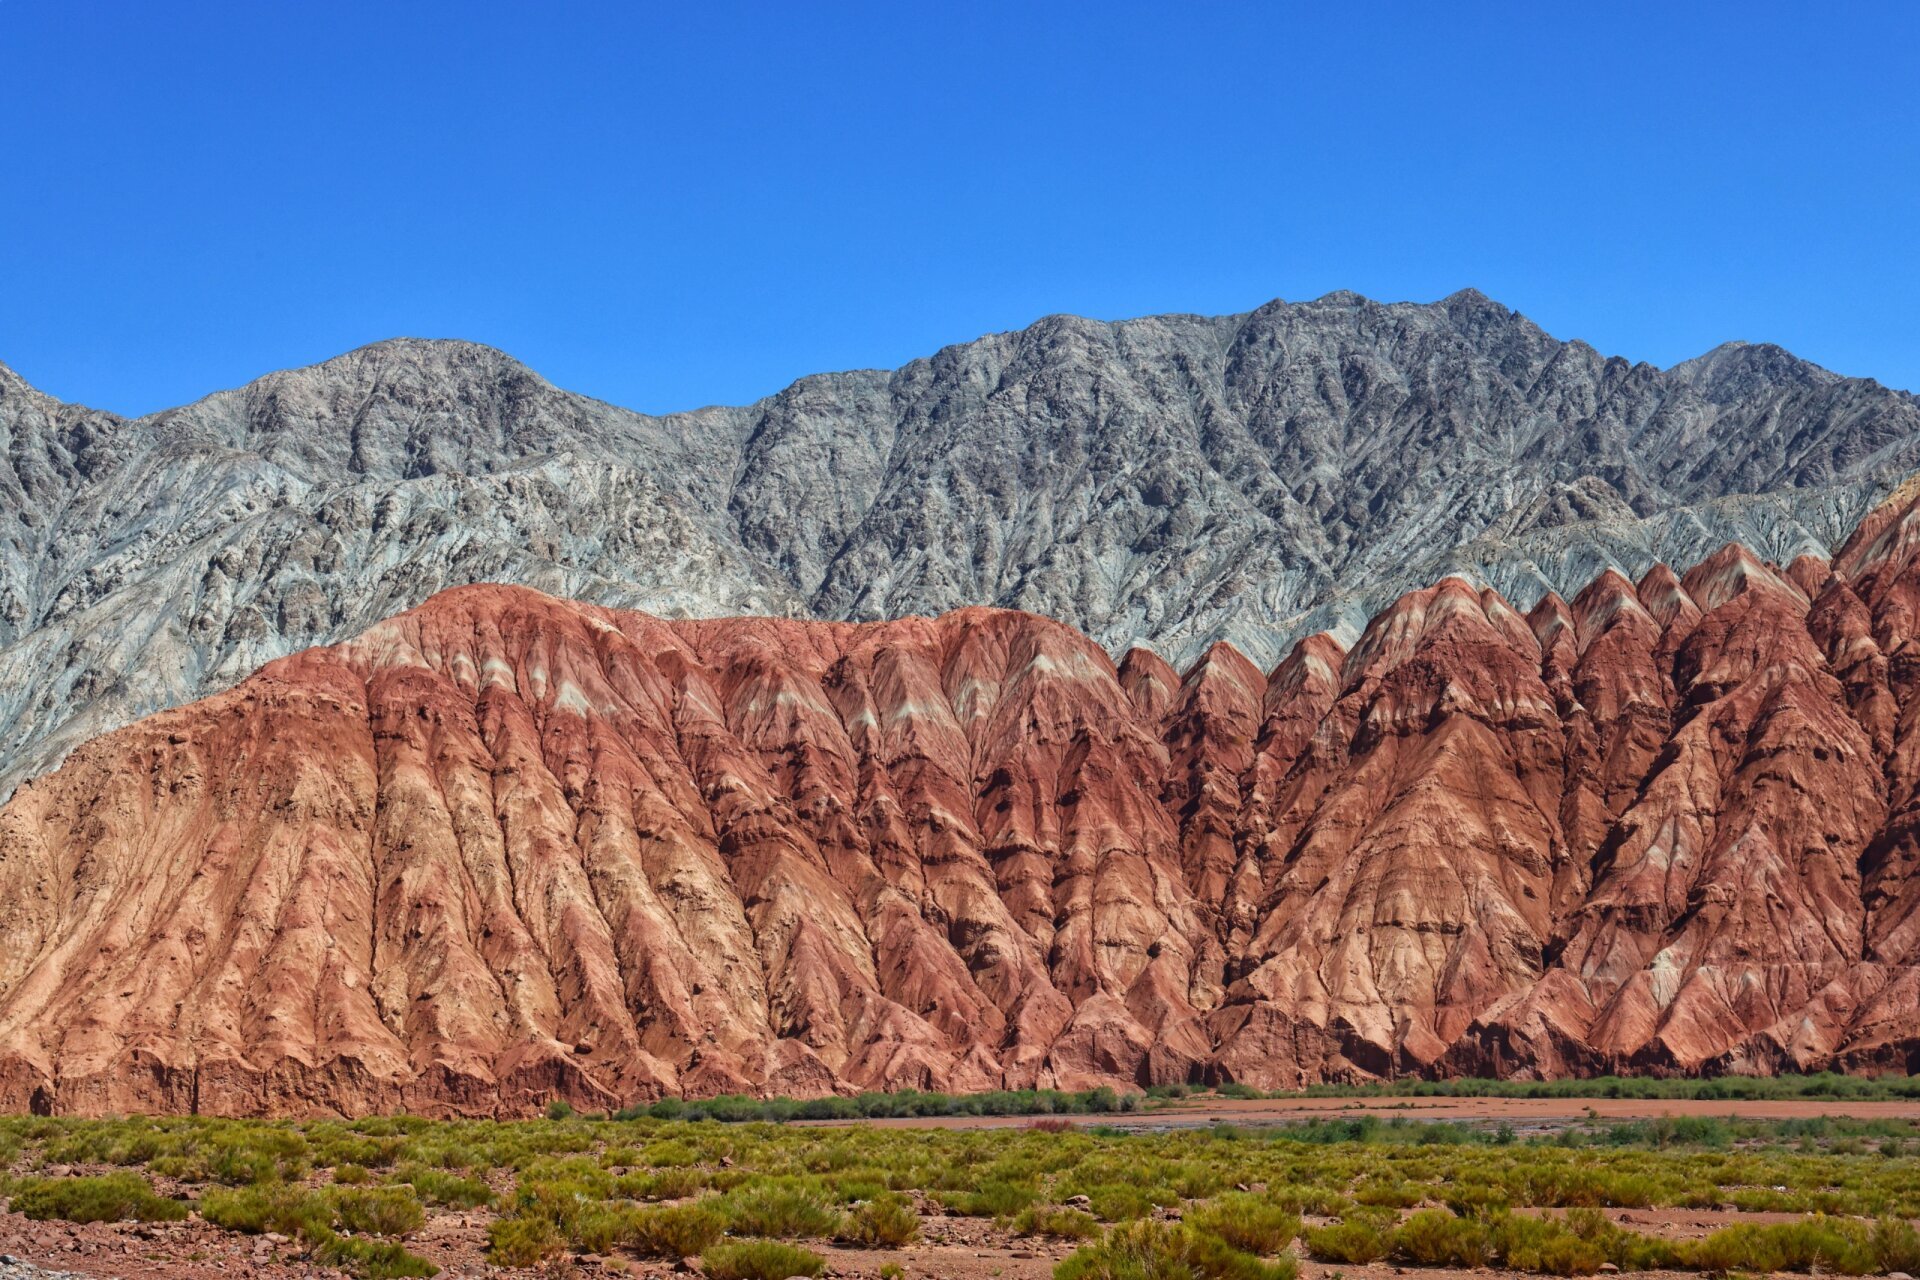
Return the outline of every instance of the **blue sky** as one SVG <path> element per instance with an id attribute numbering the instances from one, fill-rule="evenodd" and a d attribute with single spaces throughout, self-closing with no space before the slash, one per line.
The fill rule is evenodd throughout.
<path id="1" fill-rule="evenodd" d="M 0 357 L 45 391 L 124 412 L 148 411 L 390 335 L 459 336 L 506 348 L 561 385 L 647 411 L 749 400 L 818 370 L 889 365 L 1056 311 L 1111 318 L 1167 311 L 1228 312 L 1347 287 L 1383 299 L 1431 300 L 1469 284 L 1602 351 L 1669 364 L 1730 338 L 1777 341 L 1832 368 L 1920 391 L 1920 5 L 1560 5 L 698 4 L 0 0 Z"/>

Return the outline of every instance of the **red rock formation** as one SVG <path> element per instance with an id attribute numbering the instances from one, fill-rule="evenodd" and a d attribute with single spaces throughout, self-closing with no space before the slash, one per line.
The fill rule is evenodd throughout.
<path id="1" fill-rule="evenodd" d="M 97 739 L 0 811 L 0 1106 L 62 1110 L 526 1112 L 556 1095 L 596 1109 L 661 1095 L 1239 1080 L 1265 1087 L 1403 1073 L 1701 1072 L 1920 1066 L 1920 515 L 1908 494 L 1872 515 L 1833 560 L 1772 567 L 1731 546 L 1679 578 L 1659 565 L 1638 586 L 1611 572 L 1524 615 L 1455 578 L 1397 601 L 1348 651 L 1317 635 L 1267 676 L 1222 645 L 1182 676 L 1142 651 L 1115 667 L 1087 638 L 1040 617 L 988 609 L 864 626 L 751 619 L 672 623 L 500 587 L 452 590 L 346 644 L 277 661 L 234 690 Z"/>

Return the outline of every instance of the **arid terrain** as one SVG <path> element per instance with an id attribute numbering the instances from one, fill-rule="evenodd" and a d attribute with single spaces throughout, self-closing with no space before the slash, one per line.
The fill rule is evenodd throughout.
<path id="1" fill-rule="evenodd" d="M 0 1252 L 19 1265 L 103 1279 L 429 1275 L 804 1275 L 1030 1280 L 1114 1277 L 1115 1248 L 1177 1253 L 1201 1280 L 1403 1274 L 1648 1272 L 1652 1277 L 1732 1268 L 1854 1274 L 1908 1269 L 1920 1252 L 1910 1221 L 1920 1210 L 1920 1108 L 1909 1101 L 1847 1100 L 1843 1119 L 1802 1116 L 1836 1100 L 1719 1101 L 1715 1116 L 1683 1100 L 1596 1099 L 1577 1118 L 1548 1113 L 1569 1100 L 1494 1098 L 1246 1100 L 1195 1097 L 1111 1120 L 1025 1117 L 988 1132 L 956 1132 L 952 1125 L 784 1127 L 637 1121 L 420 1122 L 5 1121 L 0 1130 L 11 1210 L 0 1214 Z M 100 1196 L 52 1193 L 131 1180 L 138 1189 L 123 1204 L 147 1221 L 67 1221 L 97 1215 Z M 788 1242 L 769 1270 L 729 1271 L 729 1246 L 753 1238 Z M 329 1254 L 344 1239 L 361 1252 Z"/>

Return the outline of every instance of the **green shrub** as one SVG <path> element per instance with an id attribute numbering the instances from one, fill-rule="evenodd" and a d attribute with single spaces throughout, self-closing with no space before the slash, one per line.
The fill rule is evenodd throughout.
<path id="1" fill-rule="evenodd" d="M 920 1218 L 907 1197 L 894 1193 L 883 1193 L 873 1198 L 857 1204 L 846 1214 L 839 1238 L 851 1243 L 871 1248 L 897 1248 L 913 1242 L 920 1235 Z"/>
<path id="2" fill-rule="evenodd" d="M 636 1206 L 606 1202 L 583 1206 L 572 1218 L 566 1241 L 576 1251 L 606 1254 L 618 1247 L 631 1246 L 641 1238 L 643 1210 Z"/>
<path id="3" fill-rule="evenodd" d="M 750 1239 L 716 1245 L 701 1255 L 702 1272 L 713 1280 L 786 1280 L 790 1277 L 817 1277 L 823 1269 L 824 1261 L 818 1254 L 774 1240 Z"/>
<path id="4" fill-rule="evenodd" d="M 409 1184 L 423 1201 L 436 1205 L 465 1209 L 476 1208 L 490 1203 L 493 1198 L 491 1190 L 484 1181 L 417 1164 L 406 1164 L 392 1175 L 391 1182 Z"/>
<path id="5" fill-rule="evenodd" d="M 1494 1250 L 1508 1269 L 1560 1276 L 1592 1275 L 1609 1259 L 1606 1252 L 1597 1241 L 1582 1238 L 1559 1219 L 1504 1213 L 1491 1219 L 1488 1226 Z"/>
<path id="6" fill-rule="evenodd" d="M 315 1158 L 322 1164 L 337 1165 L 349 1163 L 371 1168 L 391 1166 L 395 1161 L 397 1154 L 404 1144 L 402 1140 L 365 1137 L 360 1135 L 341 1134 L 329 1136 L 323 1141 L 318 1142 L 314 1149 Z"/>
<path id="7" fill-rule="evenodd" d="M 1218 1236 L 1235 1248 L 1258 1255 L 1276 1254 L 1299 1234 L 1301 1224 L 1298 1216 L 1273 1201 L 1246 1193 L 1230 1193 L 1203 1205 L 1186 1217 L 1190 1225 Z"/>
<path id="8" fill-rule="evenodd" d="M 334 1217 L 327 1196 L 295 1186 L 281 1185 L 210 1190 L 203 1198 L 199 1206 L 202 1218 L 225 1229 L 254 1234 L 273 1232 L 289 1236 L 314 1237 L 329 1227 Z"/>
<path id="9" fill-rule="evenodd" d="M 1066 1239 L 1089 1239 L 1099 1234 L 1100 1229 L 1098 1221 L 1094 1216 L 1079 1209 L 1035 1206 L 1022 1211 L 1013 1221 L 1013 1230 L 1019 1235 L 1042 1235 Z"/>
<path id="10" fill-rule="evenodd" d="M 1322 1227 L 1307 1229 L 1304 1234 L 1310 1254 L 1319 1261 L 1354 1265 L 1366 1265 L 1384 1258 L 1392 1249 L 1392 1241 L 1376 1222 L 1366 1218 L 1350 1217 Z"/>
<path id="11" fill-rule="evenodd" d="M 1801 1271 L 1846 1275 L 1866 1275 L 1878 1270 L 1871 1229 L 1860 1223 L 1815 1215 L 1796 1222 L 1772 1224 L 1738 1224 L 1716 1231 L 1703 1240 L 1682 1245 L 1681 1254 L 1688 1264 L 1704 1271 L 1746 1270 L 1762 1272 Z"/>
<path id="12" fill-rule="evenodd" d="M 1491 1251 L 1491 1242 L 1486 1227 L 1478 1221 L 1460 1218 L 1445 1210 L 1429 1209 L 1414 1213 L 1392 1233 L 1393 1249 L 1411 1261 L 1425 1266 L 1450 1266 L 1469 1269 L 1487 1265 Z"/>
<path id="13" fill-rule="evenodd" d="M 1357 1203 L 1368 1206 L 1401 1209 L 1417 1207 L 1427 1198 L 1426 1189 L 1411 1183 L 1391 1178 L 1368 1178 L 1355 1188 L 1352 1197 Z"/>
<path id="14" fill-rule="evenodd" d="M 614 1189 L 617 1194 L 629 1198 L 643 1200 L 679 1199 L 695 1194 L 709 1184 L 709 1176 L 701 1169 L 675 1167 L 650 1173 L 637 1171 L 621 1175 L 615 1179 Z"/>
<path id="15" fill-rule="evenodd" d="M 1513 1201 L 1512 1193 L 1505 1187 L 1488 1182 L 1467 1180 L 1459 1180 L 1444 1188 L 1441 1198 L 1446 1207 L 1462 1217 L 1509 1208 Z"/>
<path id="16" fill-rule="evenodd" d="M 1680 1265 L 1679 1247 L 1675 1243 L 1621 1229 L 1596 1208 L 1577 1208 L 1568 1211 L 1564 1221 L 1568 1229 L 1582 1240 L 1598 1246 L 1610 1262 L 1624 1271 L 1671 1269 Z"/>
<path id="17" fill-rule="evenodd" d="M 699 1163 L 699 1154 L 685 1142 L 672 1139 L 664 1139 L 650 1143 L 640 1154 L 640 1159 L 631 1163 L 642 1164 L 656 1168 L 679 1168 L 692 1166 Z"/>
<path id="18" fill-rule="evenodd" d="M 371 1181 L 372 1175 L 366 1167 L 352 1163 L 342 1163 L 334 1167 L 332 1173 L 333 1183 L 340 1185 L 362 1185 Z"/>
<path id="19" fill-rule="evenodd" d="M 1102 1184 L 1090 1188 L 1087 1192 L 1092 1213 L 1103 1221 L 1114 1223 L 1136 1220 L 1150 1215 L 1156 1206 L 1156 1197 L 1148 1190 L 1139 1186 L 1123 1184 Z"/>
<path id="20" fill-rule="evenodd" d="M 338 1226 L 357 1235 L 375 1235 L 385 1237 L 405 1237 L 420 1229 L 425 1223 L 424 1210 L 410 1188 L 405 1186 L 335 1188 L 327 1194 L 333 1217 Z"/>
<path id="21" fill-rule="evenodd" d="M 726 1197 L 731 1230 L 742 1235 L 772 1237 L 815 1237 L 832 1235 L 839 1226 L 840 1217 L 813 1188 L 796 1183 L 770 1181 L 738 1188 Z"/>
<path id="22" fill-rule="evenodd" d="M 143 1222 L 176 1221 L 186 1218 L 188 1210 L 184 1203 L 156 1195 L 148 1178 L 132 1173 L 121 1172 L 95 1177 L 27 1178 L 14 1183 L 11 1190 L 11 1209 L 35 1220 L 59 1219 L 78 1223 L 111 1222 L 134 1220 Z"/>
<path id="23" fill-rule="evenodd" d="M 438 1267 L 392 1241 L 342 1237 L 330 1231 L 325 1231 L 313 1252 L 314 1260 L 325 1266 L 341 1267 L 363 1280 L 403 1280 L 414 1277 L 432 1277 L 438 1273 Z"/>
<path id="24" fill-rule="evenodd" d="M 941 1192 L 937 1198 L 952 1213 L 964 1216 L 985 1217 L 1011 1217 L 1029 1206 L 1039 1197 L 1032 1187 L 1003 1180 L 982 1182 L 977 1188 Z"/>
<path id="25" fill-rule="evenodd" d="M 488 1226 L 488 1260 L 496 1265 L 512 1267 L 531 1267 L 560 1249 L 560 1241 L 551 1220 L 537 1216 L 515 1216 L 497 1219 Z"/>
<path id="26" fill-rule="evenodd" d="M 644 1211 L 641 1218 L 638 1244 L 644 1251 L 663 1258 L 676 1259 L 701 1255 L 725 1232 L 729 1220 L 716 1198 L 690 1204 L 652 1208 Z"/>
<path id="27" fill-rule="evenodd" d="M 1098 1243 L 1079 1248 L 1054 1268 L 1053 1280 L 1295 1280 L 1298 1265 L 1290 1256 L 1270 1264 L 1234 1248 L 1215 1236 L 1181 1225 L 1140 1221 L 1111 1228 Z"/>
<path id="28" fill-rule="evenodd" d="M 1920 1273 L 1920 1234 L 1910 1222 L 1898 1218 L 1884 1217 L 1876 1222 L 1871 1235 L 1871 1244 L 1880 1270 L 1886 1272 Z"/>

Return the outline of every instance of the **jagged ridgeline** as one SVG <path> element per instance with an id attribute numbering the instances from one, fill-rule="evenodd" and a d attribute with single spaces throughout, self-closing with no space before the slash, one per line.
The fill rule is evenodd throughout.
<path id="1" fill-rule="evenodd" d="M 1125 1086 L 1197 1079 L 1269 1088 L 1401 1074 L 1713 1073 L 1920 1067 L 1920 685 L 1920 510 L 1906 492 L 1872 512 L 1837 556 L 1775 565 L 1731 544 L 1680 575 L 1658 564 L 1635 583 L 1612 569 L 1523 613 L 1498 593 L 1453 577 L 1401 597 L 1355 640 L 1312 635 L 1269 672 L 1223 643 L 1182 672 L 1136 648 L 1117 665 L 1085 634 L 1039 615 L 983 608 L 867 625 L 755 618 L 673 622 L 497 585 L 454 589 L 345 643 L 280 659 L 232 690 L 92 741 L 0 814 L 0 1110 L 526 1113 L 555 1096 L 598 1111 L 672 1095 Z"/>
<path id="2" fill-rule="evenodd" d="M 1730 345 L 1664 372 L 1557 340 L 1504 306 L 1467 291 L 1432 305 L 1380 305 L 1347 293 L 1225 317 L 1169 316 L 1110 324 L 1064 317 L 950 348 L 895 371 L 818 375 L 755 405 L 650 418 L 559 390 L 501 353 L 457 342 L 392 341 L 136 421 L 51 401 L 0 367 L 0 795 L 99 732 L 234 683 L 267 659 L 348 636 L 451 585 L 492 580 L 673 617 L 739 613 L 868 620 L 992 603 L 1059 617 L 1114 655 L 1143 642 L 1182 668 L 1220 638 L 1269 667 L 1302 635 L 1329 628 L 1349 643 L 1372 612 L 1453 570 L 1468 571 L 1526 609 L 1550 586 L 1569 597 L 1609 564 L 1636 578 L 1656 559 L 1685 566 L 1732 539 L 1779 563 L 1829 548 L 1920 456 L 1920 408 L 1908 394 L 1824 371 L 1771 346 Z"/>

